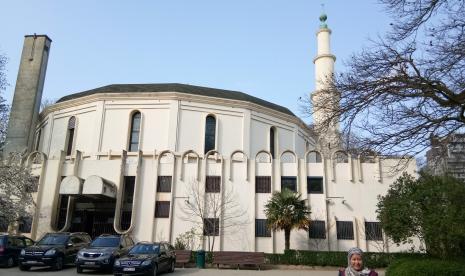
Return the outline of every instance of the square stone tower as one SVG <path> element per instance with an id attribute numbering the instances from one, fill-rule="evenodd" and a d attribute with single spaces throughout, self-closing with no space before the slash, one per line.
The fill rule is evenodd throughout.
<path id="1" fill-rule="evenodd" d="M 40 107 L 48 59 L 51 40 L 47 35 L 34 35 L 25 35 L 24 44 L 20 64 L 9 121 L 5 146 L 3 153 L 5 158 L 12 152 L 29 152 L 32 148 L 34 138 L 36 124 Z"/>

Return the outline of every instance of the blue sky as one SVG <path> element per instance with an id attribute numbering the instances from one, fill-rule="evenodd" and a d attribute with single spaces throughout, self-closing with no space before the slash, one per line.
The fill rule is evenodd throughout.
<path id="1" fill-rule="evenodd" d="M 24 35 L 33 33 L 46 34 L 53 40 L 51 48 L 44 90 L 44 98 L 56 99 L 69 94 L 116 83 L 167 83 L 174 82 L 241 91 L 287 107 L 297 115 L 301 116 L 298 99 L 314 89 L 314 74 L 313 61 L 316 51 L 316 40 L 315 33 L 319 25 L 318 18 L 322 11 L 321 3 L 325 2 L 325 10 L 328 15 L 328 24 L 332 31 L 332 51 L 337 56 L 336 70 L 343 71 L 343 60 L 369 43 L 367 39 L 384 33 L 389 25 L 390 19 L 376 0 L 345 1 L 341 0 L 294 0 L 290 1 L 266 0 L 236 0 L 232 1 L 206 0 L 144 0 L 134 1 L 106 0 L 92 1 L 88 0 L 72 1 L 48 0 L 35 1 L 27 0 L 6 0 L 2 3 L 0 52 L 8 56 L 7 74 L 10 85 L 4 93 L 6 99 L 11 102 L 18 70 Z"/>

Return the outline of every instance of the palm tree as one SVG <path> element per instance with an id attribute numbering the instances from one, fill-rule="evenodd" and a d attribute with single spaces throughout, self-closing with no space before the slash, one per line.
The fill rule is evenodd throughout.
<path id="1" fill-rule="evenodd" d="M 279 192 L 274 192 L 271 198 L 265 206 L 265 212 L 267 219 L 268 227 L 274 230 L 284 230 L 285 238 L 285 250 L 288 250 L 290 246 L 290 234 L 291 230 L 296 228 L 299 229 L 308 230 L 310 223 L 309 214 L 311 213 L 309 207 L 305 205 L 305 200 L 300 199 L 301 194 L 295 193 L 287 188 Z"/>

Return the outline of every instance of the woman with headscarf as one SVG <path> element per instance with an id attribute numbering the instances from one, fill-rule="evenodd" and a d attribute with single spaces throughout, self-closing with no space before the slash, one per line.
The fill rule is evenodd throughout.
<path id="1" fill-rule="evenodd" d="M 368 269 L 363 266 L 363 261 L 362 257 L 363 253 L 361 249 L 355 247 L 353 248 L 349 249 L 347 258 L 348 260 L 348 266 L 344 269 L 339 270 L 339 276 L 378 276 L 378 273 L 377 273 L 373 270 Z"/>

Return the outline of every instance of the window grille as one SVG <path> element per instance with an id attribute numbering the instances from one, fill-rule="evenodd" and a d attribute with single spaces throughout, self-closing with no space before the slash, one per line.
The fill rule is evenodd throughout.
<path id="1" fill-rule="evenodd" d="M 267 227 L 267 220 L 265 219 L 256 219 L 255 222 L 255 236 L 258 237 L 271 237 L 271 231 L 269 227 Z"/>
<path id="2" fill-rule="evenodd" d="M 271 176 L 256 176 L 255 179 L 256 193 L 271 193 Z"/>
<path id="3" fill-rule="evenodd" d="M 310 225 L 309 234 L 309 238 L 314 239 L 326 239 L 326 232 L 325 225 L 325 221 L 317 220 L 312 220 Z"/>
<path id="4" fill-rule="evenodd" d="M 204 222 L 203 234 L 206 236 L 219 236 L 219 218 L 204 218 L 203 222 Z"/>
<path id="5" fill-rule="evenodd" d="M 353 222 L 351 221 L 338 221 L 336 222 L 337 234 L 337 239 L 344 240 L 352 240 L 354 239 Z"/>
<path id="6" fill-rule="evenodd" d="M 310 194 L 322 194 L 323 192 L 323 177 L 307 177 L 307 193 Z"/>
<path id="7" fill-rule="evenodd" d="M 210 115 L 206 117 L 205 130 L 205 138 L 204 153 L 206 153 L 211 150 L 215 150 L 216 128 L 216 118 Z"/>
<path id="8" fill-rule="evenodd" d="M 383 240 L 382 231 L 382 230 L 381 226 L 379 222 L 365 222 L 365 230 L 366 240 Z"/>
<path id="9" fill-rule="evenodd" d="M 169 218 L 170 205 L 170 201 L 156 201 L 155 212 L 155 218 Z"/>
<path id="10" fill-rule="evenodd" d="M 129 152 L 133 152 L 138 151 L 139 147 L 140 126 L 141 120 L 141 112 L 137 112 L 132 115 L 131 122 L 131 129 L 129 143 Z"/>
<path id="11" fill-rule="evenodd" d="M 220 176 L 206 176 L 206 183 L 205 181 L 206 186 L 206 190 L 204 190 L 208 193 L 219 193 L 221 189 L 221 184 L 220 186 L 221 178 Z"/>
<path id="12" fill-rule="evenodd" d="M 297 191 L 296 177 L 286 176 L 285 177 L 281 177 L 281 190 L 288 189 L 294 192 L 298 192 Z"/>
<path id="13" fill-rule="evenodd" d="M 167 193 L 171 192 L 171 190 L 172 176 L 158 176 L 157 187 L 157 192 L 167 192 Z"/>

